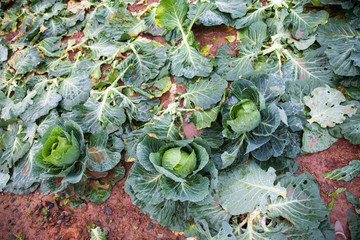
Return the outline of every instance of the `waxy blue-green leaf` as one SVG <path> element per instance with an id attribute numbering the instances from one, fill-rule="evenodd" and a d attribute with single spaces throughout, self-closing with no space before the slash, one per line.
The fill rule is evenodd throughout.
<path id="1" fill-rule="evenodd" d="M 108 142 L 108 134 L 104 130 L 100 130 L 92 134 L 90 138 L 90 142 L 87 150 L 88 152 L 88 163 L 87 168 L 92 171 L 99 172 L 103 172 L 108 171 L 112 169 L 120 162 L 121 158 L 121 152 L 114 152 L 109 150 L 106 146 Z"/>
<path id="2" fill-rule="evenodd" d="M 165 48 L 161 45 L 155 42 L 144 39 L 141 39 L 129 44 L 129 48 L 131 49 L 132 53 L 124 60 L 123 64 L 127 64 L 132 65 L 128 72 L 123 80 L 125 84 L 130 84 L 135 86 L 139 86 L 143 83 L 153 79 L 158 76 L 167 59 L 166 52 Z"/>
<path id="3" fill-rule="evenodd" d="M 228 222 L 231 216 L 228 212 L 224 210 L 222 206 L 221 206 L 217 197 L 211 200 L 211 202 L 204 204 L 193 204 L 189 206 L 189 213 L 194 217 L 196 221 L 198 221 L 202 219 L 205 219 L 210 226 L 216 229 L 218 229 L 221 225 L 219 224 L 223 221 L 224 221 Z"/>
<path id="4" fill-rule="evenodd" d="M 165 198 L 170 199 L 176 201 L 178 200 L 183 201 L 198 202 L 203 200 L 209 193 L 209 179 L 200 175 L 196 175 L 189 178 L 183 182 L 176 182 L 169 178 L 164 178 L 163 185 L 162 186 Z"/>
<path id="5" fill-rule="evenodd" d="M 327 128 L 321 128 L 318 124 L 315 123 L 311 124 L 310 129 L 306 127 L 304 128 L 304 132 L 302 138 L 302 150 L 308 153 L 313 153 L 317 152 L 322 151 L 329 148 L 332 144 L 336 142 L 338 139 L 330 135 L 330 134 Z"/>
<path id="6" fill-rule="evenodd" d="M 41 33 L 41 38 L 44 39 L 51 37 L 56 37 L 64 35 L 67 31 L 66 25 L 63 19 L 58 17 L 53 17 L 44 23 L 43 28 L 44 26 L 46 30 L 45 31 Z"/>
<path id="7" fill-rule="evenodd" d="M 189 45 L 185 40 L 184 42 L 180 43 L 176 50 L 172 53 L 170 57 L 171 65 L 170 70 L 172 75 L 177 76 L 183 76 L 187 78 L 193 78 L 196 76 L 205 77 L 209 76 L 212 70 L 213 66 L 212 61 L 208 58 L 203 56 L 199 51 L 199 50 L 194 47 Z"/>
<path id="8" fill-rule="evenodd" d="M 61 37 L 50 37 L 41 41 L 37 46 L 39 50 L 43 52 L 45 56 L 52 57 L 60 57 L 63 52 L 64 46 L 61 46 Z"/>
<path id="9" fill-rule="evenodd" d="M 325 11 L 324 10 L 320 11 L 311 11 L 307 13 L 303 13 L 303 6 L 291 9 L 290 7 L 289 11 L 290 13 L 287 20 L 292 27 L 292 36 L 298 39 L 307 39 L 311 34 L 315 32 L 318 26 L 318 25 L 327 23 L 327 21 L 329 14 Z"/>
<path id="10" fill-rule="evenodd" d="M 316 229 L 329 213 L 325 205 L 321 199 L 319 189 L 315 181 L 310 178 L 311 177 L 307 172 L 302 174 L 293 176 L 288 174 L 280 178 L 280 183 L 287 191 L 286 197 L 280 197 L 271 202 L 268 206 L 269 217 L 284 217 L 294 225 L 298 230 L 303 229 L 303 230 Z"/>
<path id="11" fill-rule="evenodd" d="M 280 114 L 278 109 L 274 103 L 272 103 L 265 109 L 261 111 L 261 121 L 256 129 L 253 130 L 253 134 L 260 136 L 268 136 L 274 132 L 280 124 Z"/>
<path id="12" fill-rule="evenodd" d="M 11 66 L 16 70 L 17 74 L 24 74 L 32 71 L 40 64 L 44 61 L 44 60 L 40 53 L 35 46 L 19 52 L 12 56 L 8 63 Z"/>
<path id="13" fill-rule="evenodd" d="M 328 23 L 324 25 L 322 25 L 318 27 L 317 36 L 316 40 L 323 46 L 334 45 L 336 45 L 340 43 L 344 43 L 346 40 L 351 39 L 355 39 L 356 36 L 359 36 L 359 34 L 352 26 L 342 19 L 338 18 L 330 18 Z"/>
<path id="14" fill-rule="evenodd" d="M 129 176 L 126 180 L 126 184 L 130 184 L 133 189 L 136 193 L 136 197 L 140 200 L 146 203 L 156 204 L 161 203 L 164 199 L 164 195 L 162 192 L 162 188 L 163 174 L 154 172 L 150 172 L 145 169 L 137 162 L 131 168 Z"/>
<path id="15" fill-rule="evenodd" d="M 2 144 L 4 144 L 4 150 L 2 153 L 1 158 L 2 162 L 7 162 L 6 166 L 7 164 L 10 168 L 15 166 L 16 162 L 18 162 L 29 150 L 31 146 L 31 141 L 25 141 L 23 140 L 24 134 L 22 134 L 23 130 L 23 126 L 18 124 L 12 124 L 8 126 L 7 130 L 4 135 L 2 141 L 3 139 Z"/>
<path id="16" fill-rule="evenodd" d="M 328 48 L 325 52 L 335 73 L 339 75 L 348 76 L 354 76 L 360 74 L 360 71 L 358 62 L 360 58 L 360 53 L 359 49 L 360 44 L 358 39 L 360 35 L 359 32 L 352 28 L 350 24 L 345 21 L 341 19 L 330 19 L 326 25 L 319 27 L 319 32 L 317 37 L 317 41 L 323 46 L 327 46 Z"/>
<path id="17" fill-rule="evenodd" d="M 74 107 L 72 112 L 68 117 L 75 122 L 80 125 L 84 132 L 88 132 L 93 133 L 102 128 L 106 129 L 107 126 L 115 126 L 119 127 L 125 122 L 126 118 L 125 114 L 124 109 L 118 106 L 112 106 L 107 98 L 104 99 L 100 102 L 96 100 L 96 96 L 94 95 L 89 98 L 83 105 L 78 105 Z"/>
<path id="18" fill-rule="evenodd" d="M 170 114 L 165 114 L 159 117 L 155 116 L 146 126 L 145 124 L 145 131 L 149 134 L 151 134 L 155 136 L 160 139 L 171 140 L 176 140 L 179 138 L 179 134 L 180 126 L 176 125 L 175 122 L 176 119 Z"/>
<path id="19" fill-rule="evenodd" d="M 138 19 L 134 16 L 124 7 L 119 7 L 116 11 L 110 14 L 114 14 L 110 19 L 105 26 L 103 33 L 106 38 L 110 38 L 110 40 L 115 41 L 121 41 L 129 39 L 132 36 L 136 36 L 145 30 L 146 28 L 144 21 Z"/>
<path id="20" fill-rule="evenodd" d="M 50 110 L 58 106 L 58 105 L 62 98 L 55 90 L 48 90 L 50 91 L 45 91 L 41 92 L 41 95 L 37 95 L 33 100 L 33 104 L 29 107 L 26 110 L 21 116 L 22 120 L 26 123 L 31 123 L 35 121 L 39 118 L 49 113 Z"/>
<path id="21" fill-rule="evenodd" d="M 263 6 L 261 2 L 257 1 L 251 8 L 251 10 L 247 12 L 246 16 L 236 19 L 235 24 L 236 29 L 241 29 L 249 26 L 253 23 L 258 21 L 262 21 L 266 16 L 265 10 L 266 10 L 274 5 L 272 4 L 267 4 Z"/>
<path id="22" fill-rule="evenodd" d="M 201 79 L 194 83 L 189 83 L 185 84 L 186 93 L 180 95 L 180 99 L 184 99 L 184 106 L 190 106 L 190 102 L 194 104 L 194 106 L 204 109 L 208 109 L 212 107 L 222 99 L 225 89 L 227 86 L 227 81 L 222 78 L 218 75 L 213 75 L 210 80 L 206 79 Z"/>
<path id="23" fill-rule="evenodd" d="M 216 0 L 215 3 L 215 4 L 220 11 L 222 12 L 229 13 L 233 19 L 240 18 L 244 16 L 246 14 L 247 10 L 247 5 L 251 4 L 250 3 L 250 1 L 246 0 L 239 1 L 237 0 Z"/>
<path id="24" fill-rule="evenodd" d="M 283 70 L 284 72 L 288 71 L 292 72 L 294 80 L 312 80 L 313 84 L 317 86 L 322 86 L 327 85 L 332 86 L 336 85 L 333 82 L 334 74 L 328 61 L 328 59 L 325 53 L 326 48 L 322 47 L 315 50 L 309 49 L 304 53 L 302 57 L 298 57 L 298 56 L 286 50 L 283 51 L 284 55 L 286 56 L 287 60 L 283 66 Z"/>
<path id="25" fill-rule="evenodd" d="M 63 98 L 61 105 L 63 107 L 67 110 L 71 110 L 73 106 L 84 102 L 88 99 L 89 95 L 92 85 L 92 81 L 89 77 L 87 73 L 73 73 L 72 75 L 66 78 L 62 79 L 60 86 L 59 93 Z"/>
<path id="26" fill-rule="evenodd" d="M 0 44 L 1 42 L 0 47 L 0 62 L 3 62 L 7 60 L 8 56 L 8 48 L 6 46 L 5 47 L 1 41 Z"/>
<path id="27" fill-rule="evenodd" d="M 286 198 L 286 188 L 282 187 L 279 183 L 275 185 L 274 183 L 276 178 L 275 170 L 271 168 L 267 171 L 262 170 L 253 160 L 245 165 L 235 169 L 221 173 L 219 177 L 219 200 L 222 207 L 228 212 L 233 215 L 245 214 L 253 212 L 255 208 L 260 208 L 264 213 L 268 208 L 268 198 L 271 202 L 280 196 Z"/>
<path id="28" fill-rule="evenodd" d="M 336 169 L 327 173 L 325 173 L 321 174 L 322 177 L 333 180 L 339 180 L 350 181 L 357 176 L 360 171 L 360 160 L 352 160 L 348 165 L 342 168 Z"/>
<path id="29" fill-rule="evenodd" d="M 116 56 L 116 55 L 119 50 L 119 45 L 112 41 L 104 37 L 98 37 L 96 41 L 92 42 L 88 45 L 85 47 L 91 52 L 89 56 L 90 57 L 93 59 L 97 60 L 101 58 L 102 57 L 109 57 Z"/>
<path id="30" fill-rule="evenodd" d="M 42 145 L 38 144 L 34 144 L 31 148 L 23 160 L 20 161 L 14 169 L 13 173 L 9 182 L 6 188 L 6 192 L 11 192 L 17 194 L 28 194 L 34 191 L 38 188 L 40 182 L 40 178 L 38 176 L 41 169 L 36 165 L 35 160 L 35 153 L 39 151 Z"/>

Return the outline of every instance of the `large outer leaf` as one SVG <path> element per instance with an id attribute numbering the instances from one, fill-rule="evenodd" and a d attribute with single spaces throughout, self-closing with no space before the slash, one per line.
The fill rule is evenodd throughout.
<path id="1" fill-rule="evenodd" d="M 66 78 L 63 79 L 60 85 L 59 93 L 63 98 L 62 102 L 61 103 L 63 107 L 67 110 L 71 110 L 73 106 L 84 102 L 88 99 L 89 95 L 92 85 L 92 81 L 89 77 L 87 73 L 72 73 L 70 77 Z"/>
<path id="2" fill-rule="evenodd" d="M 327 173 L 323 173 L 322 176 L 322 177 L 334 180 L 340 180 L 349 181 L 356 177 L 360 171 L 360 160 L 353 160 L 346 166 L 342 168 L 336 169 Z"/>
<path id="3" fill-rule="evenodd" d="M 85 47 L 91 51 L 90 57 L 93 59 L 98 59 L 102 57 L 110 57 L 116 54 L 119 49 L 119 46 L 114 42 L 104 37 L 99 37 L 96 41 L 92 43 Z"/>
<path id="4" fill-rule="evenodd" d="M 17 124 L 13 124 L 8 126 L 7 130 L 4 135 L 2 145 L 3 143 L 4 151 L 1 156 L 1 162 L 7 162 L 6 166 L 10 167 L 10 168 L 15 166 L 16 162 L 20 160 L 29 150 L 31 146 L 30 142 L 22 140 L 23 134 L 21 134 L 21 133 L 23 126 Z"/>
<path id="5" fill-rule="evenodd" d="M 219 199 L 215 198 L 210 202 L 202 205 L 192 204 L 189 207 L 189 212 L 195 219 L 197 221 L 201 219 L 205 219 L 210 226 L 211 227 L 215 229 L 219 229 L 221 225 L 219 224 L 224 221 L 228 222 L 231 216 L 228 212 L 227 213 L 219 203 Z"/>
<path id="6" fill-rule="evenodd" d="M 103 33 L 106 37 L 111 39 L 113 41 L 123 40 L 128 39 L 132 36 L 137 36 L 141 32 L 145 30 L 146 28 L 145 24 L 143 20 L 139 20 L 134 16 L 124 7 L 119 7 L 121 8 L 116 9 L 115 13 L 113 12 L 109 14 L 113 15 L 108 22 L 105 27 Z"/>
<path id="7" fill-rule="evenodd" d="M 303 101 L 311 110 L 310 115 L 313 117 L 307 121 L 310 123 L 316 122 L 320 124 L 322 128 L 329 127 L 334 127 L 338 123 L 342 123 L 345 119 L 345 115 L 351 116 L 356 113 L 356 108 L 352 105 L 339 105 L 346 100 L 342 93 L 338 90 L 327 87 L 320 87 L 315 89 L 311 93 L 312 97 L 308 96 L 304 97 Z"/>
<path id="8" fill-rule="evenodd" d="M 123 108 L 121 108 L 118 106 L 111 106 L 107 99 L 103 99 L 102 102 L 98 102 L 95 97 L 91 97 L 82 105 L 77 105 L 69 116 L 69 118 L 76 122 L 76 123 L 80 125 L 84 132 L 89 132 L 93 133 L 102 128 L 106 128 L 109 125 L 114 125 L 118 127 L 122 125 L 126 121 L 126 116 Z"/>
<path id="9" fill-rule="evenodd" d="M 203 111 L 193 111 L 191 116 L 194 124 L 197 129 L 201 129 L 203 128 L 210 127 L 212 122 L 214 122 L 217 118 L 218 114 L 220 110 L 220 105 L 211 109 Z"/>
<path id="10" fill-rule="evenodd" d="M 346 76 L 354 76 L 360 74 L 359 63 L 357 63 L 359 60 L 359 53 L 355 51 L 360 44 L 357 42 L 352 40 L 348 40 L 340 44 L 340 43 L 328 46 L 330 47 L 325 52 L 329 59 L 329 61 L 335 73 L 339 75 Z"/>
<path id="11" fill-rule="evenodd" d="M 286 197 L 286 189 L 279 184 L 273 185 L 276 178 L 275 170 L 271 168 L 266 172 L 259 167 L 255 162 L 252 161 L 247 164 L 236 169 L 235 169 L 221 173 L 219 177 L 219 199 L 220 203 L 226 211 L 233 215 L 245 214 L 253 211 L 258 206 L 262 211 L 266 211 L 269 198 L 274 201 L 278 196 Z"/>
<path id="12" fill-rule="evenodd" d="M 277 128 L 280 124 L 280 115 L 279 110 L 273 102 L 272 104 L 262 111 L 261 112 L 261 121 L 257 128 L 253 130 L 253 134 L 260 136 L 268 136 L 272 134 Z"/>
<path id="13" fill-rule="evenodd" d="M 183 201 L 198 202 L 203 200 L 209 193 L 209 179 L 198 174 L 193 176 L 189 178 L 183 182 L 176 182 L 169 178 L 164 178 L 163 181 L 162 186 L 165 198 L 170 199 L 175 201 L 179 200 L 183 202 Z"/>
<path id="14" fill-rule="evenodd" d="M 136 162 L 131 169 L 129 176 L 126 181 L 127 183 L 131 185 L 133 189 L 136 193 L 136 197 L 140 200 L 146 203 L 156 204 L 160 203 L 164 200 L 164 196 L 162 192 L 162 188 L 163 174 L 158 173 L 154 172 L 150 172 L 143 168 L 140 164 Z"/>
<path id="15" fill-rule="evenodd" d="M 99 172 L 103 172 L 108 171 L 112 169 L 120 162 L 121 158 L 121 152 L 113 152 L 109 150 L 106 146 L 108 141 L 108 135 L 104 130 L 100 130 L 92 135 L 90 139 L 90 143 L 88 147 L 88 168 L 92 171 Z"/>
<path id="16" fill-rule="evenodd" d="M 316 30 L 318 25 L 326 23 L 329 15 L 326 11 L 322 10 L 323 11 L 315 11 L 315 10 L 307 13 L 303 13 L 303 7 L 299 7 L 295 9 L 290 9 L 289 20 L 292 26 L 292 34 L 295 38 L 300 39 L 306 39 L 308 38 L 310 34 L 314 33 Z"/>
<path id="17" fill-rule="evenodd" d="M 254 73 L 254 62 L 258 55 L 259 47 L 255 47 L 245 44 L 238 44 L 237 47 L 239 54 L 237 57 L 229 53 L 232 51 L 229 44 L 225 44 L 219 48 L 216 55 L 216 59 L 218 63 L 217 71 L 220 75 L 225 76 L 226 80 L 231 81 L 237 80 L 242 77 L 248 77 Z"/>
<path id="18" fill-rule="evenodd" d="M 34 99 L 33 104 L 29 107 L 27 109 L 21 116 L 22 120 L 26 123 L 31 123 L 35 121 L 39 118 L 47 114 L 52 109 L 56 107 L 62 98 L 55 90 L 49 90 L 51 91 L 46 91 L 40 92 L 40 95 L 37 95 Z"/>
<path id="19" fill-rule="evenodd" d="M 204 109 L 208 109 L 212 107 L 221 100 L 223 96 L 226 86 L 227 88 L 227 83 L 224 79 L 217 75 L 213 75 L 210 80 L 205 79 L 201 79 L 197 82 L 188 84 L 184 84 L 187 92 L 181 95 L 180 98 L 184 98 L 184 105 L 189 106 L 189 102 L 193 103 L 195 107 L 198 107 Z"/>
<path id="20" fill-rule="evenodd" d="M 313 153 L 321 151 L 328 149 L 331 145 L 337 141 L 338 139 L 330 135 L 328 129 L 321 128 L 318 124 L 314 123 L 310 126 L 310 129 L 306 128 L 305 126 L 304 131 L 302 138 L 302 150 L 308 153 Z"/>
<path id="21" fill-rule="evenodd" d="M 20 52 L 18 52 L 9 60 L 9 64 L 17 71 L 17 74 L 24 74 L 29 72 L 35 69 L 38 65 L 44 61 L 44 60 L 40 53 L 35 47 L 32 47 L 27 49 Z"/>
<path id="22" fill-rule="evenodd" d="M 42 144 L 37 144 L 32 146 L 24 159 L 20 161 L 14 169 L 12 176 L 9 183 L 6 188 L 6 192 L 11 192 L 17 194 L 28 194 L 36 190 L 40 183 L 40 179 L 38 176 L 41 169 L 36 165 L 35 160 L 35 154 L 42 148 Z"/>
<path id="23" fill-rule="evenodd" d="M 254 11 L 250 12 L 248 12 L 246 16 L 238 19 L 235 22 L 235 27 L 238 29 L 244 28 L 251 25 L 252 23 L 263 20 L 265 17 L 266 16 L 265 11 L 267 8 L 272 7 L 272 4 L 268 4 L 264 6 L 263 7 L 261 2 L 256 2 L 252 7 L 252 11 L 254 8 Z"/>
<path id="24" fill-rule="evenodd" d="M 325 52 L 329 59 L 330 63 L 333 68 L 335 73 L 339 75 L 348 76 L 354 76 L 360 74 L 360 71 L 358 63 L 359 55 L 359 41 L 358 41 L 360 34 L 354 29 L 348 23 L 343 20 L 339 19 L 330 19 L 328 24 L 323 26 L 319 27 L 319 31 L 318 35 L 317 40 L 321 45 L 329 47 Z"/>
<path id="25" fill-rule="evenodd" d="M 334 75 L 328 62 L 325 52 L 326 48 L 322 47 L 315 50 L 309 49 L 304 53 L 302 57 L 297 56 L 287 50 L 284 50 L 284 53 L 287 59 L 287 60 L 283 67 L 284 72 L 289 71 L 293 73 L 295 80 L 311 80 L 318 86 L 323 86 L 326 84 L 332 86 L 333 75 Z"/>
<path id="26" fill-rule="evenodd" d="M 188 4 L 186 0 L 162 0 L 156 10 L 156 17 L 155 15 L 156 23 L 159 25 L 163 28 L 168 30 L 172 30 L 177 27 L 181 26 L 184 22 L 185 21 L 188 9 Z"/>
<path id="27" fill-rule="evenodd" d="M 132 51 L 131 55 L 125 60 L 127 64 L 133 64 L 133 68 L 130 68 L 131 72 L 131 76 L 122 80 L 127 84 L 138 86 L 142 83 L 150 80 L 155 78 L 159 74 L 161 69 L 164 65 L 167 58 L 165 49 L 159 44 L 155 42 L 142 39 L 130 44 L 130 47 Z"/>
<path id="28" fill-rule="evenodd" d="M 192 78 L 196 76 L 200 76 L 205 77 L 209 76 L 213 68 L 212 63 L 209 58 L 203 56 L 195 47 L 191 46 L 185 41 L 181 43 L 170 57 L 171 65 L 171 74 L 175 76 L 183 76 L 187 78 Z"/>
<path id="29" fill-rule="evenodd" d="M 246 0 L 241 1 L 235 0 L 219 0 L 215 1 L 215 4 L 221 12 L 229 13 L 233 19 L 240 18 L 244 16 L 246 14 L 247 10 L 247 5 L 250 4 L 250 1 Z"/>
<path id="30" fill-rule="evenodd" d="M 359 36 L 359 33 L 358 33 L 352 28 L 350 24 L 343 20 L 338 18 L 330 18 L 328 23 L 324 25 L 318 27 L 317 36 L 317 41 L 322 45 L 336 45 L 336 44 L 345 42 L 348 39 L 353 39 L 357 36 Z"/>
<path id="31" fill-rule="evenodd" d="M 320 197 L 319 189 L 315 181 L 310 178 L 311 177 L 307 172 L 302 174 L 293 176 L 289 173 L 281 178 L 280 183 L 287 191 L 286 198 L 280 197 L 271 202 L 268 206 L 268 212 L 270 217 L 284 217 L 293 224 L 294 224 L 297 229 L 315 229 L 319 227 L 320 222 L 324 220 L 328 214 L 328 210 Z"/>
<path id="32" fill-rule="evenodd" d="M 349 118 L 348 118 L 341 124 L 338 126 L 341 128 L 341 132 L 347 140 L 348 140 L 353 144 L 360 144 L 360 104 L 356 103 L 355 104 L 357 108 L 357 113 L 353 116 Z"/>
<path id="33" fill-rule="evenodd" d="M 152 121 L 144 127 L 146 132 L 155 136 L 160 139 L 171 140 L 177 140 L 178 138 L 179 130 L 179 126 L 175 124 L 175 118 L 170 114 L 165 114 L 165 115 L 158 117 L 154 117 Z"/>

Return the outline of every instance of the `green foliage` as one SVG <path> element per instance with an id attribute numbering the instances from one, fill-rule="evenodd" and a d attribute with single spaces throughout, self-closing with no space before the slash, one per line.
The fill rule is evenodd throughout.
<path id="1" fill-rule="evenodd" d="M 126 191 L 141 210 L 163 225 L 201 239 L 334 239 L 334 234 L 314 180 L 306 173 L 296 175 L 293 159 L 304 152 L 312 153 L 326 149 L 341 136 L 356 144 L 360 144 L 359 91 L 360 84 L 358 80 L 360 74 L 359 7 L 354 1 L 242 0 L 208 0 L 204 1 L 164 0 L 151 4 L 141 12 L 134 13 L 128 12 L 128 4 L 135 4 L 134 0 L 93 0 L 80 3 L 73 1 L 42 1 L 4 1 L 0 2 L 1 34 L 6 37 L 0 43 L 0 190 L 20 194 L 29 194 L 39 187 L 42 194 L 57 193 L 62 197 L 70 199 L 74 206 L 86 198 L 97 205 L 109 198 L 113 185 L 125 175 L 125 168 L 119 164 L 124 149 L 126 161 L 135 161 L 125 185 Z M 226 39 L 231 43 L 218 48 L 215 56 L 204 56 L 200 50 L 207 40 L 199 42 L 198 33 L 203 31 L 204 26 L 218 26 L 227 25 L 229 31 L 235 28 L 237 33 Z M 350 166 L 327 174 L 349 179 L 358 173 L 353 161 Z M 187 139 L 183 128 L 184 124 L 194 124 L 202 138 Z M 356 216 L 350 215 L 350 231 L 356 236 Z M 105 238 L 106 233 L 97 228 L 92 231 L 94 239 Z M 220 36 L 209 36 L 215 43 Z M 348 196 L 351 202 L 358 204 L 353 197 Z"/>

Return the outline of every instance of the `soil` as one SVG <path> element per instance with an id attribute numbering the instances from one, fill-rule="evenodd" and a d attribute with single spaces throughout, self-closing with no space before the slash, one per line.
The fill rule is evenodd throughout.
<path id="1" fill-rule="evenodd" d="M 106 239 L 151 239 L 185 239 L 180 233 L 173 232 L 161 226 L 139 211 L 138 207 L 132 204 L 130 197 L 123 191 L 126 177 L 114 185 L 110 198 L 102 204 L 95 205 L 85 201 L 80 208 L 73 209 L 68 205 L 63 205 L 59 202 L 54 200 L 52 196 L 41 195 L 38 190 L 28 195 L 17 195 L 6 193 L 0 193 L 0 227 L 1 239 L 15 239 L 20 236 L 26 239 L 63 240 L 77 239 L 75 240 L 89 239 L 88 227 L 94 225 L 110 231 Z M 360 147 L 352 145 L 346 140 L 340 139 L 327 150 L 313 154 L 306 154 L 296 159 L 302 171 L 307 171 L 313 175 L 319 184 L 321 196 L 325 204 L 329 204 L 332 198 L 328 195 L 340 187 L 344 187 L 355 196 L 360 197 L 360 175 L 348 182 L 342 181 L 334 181 L 322 178 L 320 174 L 347 165 L 351 160 L 360 159 Z M 208 56 L 214 56 L 218 48 L 223 44 L 229 42 L 225 37 L 232 36 L 236 37 L 236 30 L 225 26 L 210 27 L 194 26 L 193 31 L 196 39 L 200 44 L 200 50 L 207 45 L 208 49 L 204 54 Z M 341 193 L 335 197 L 335 204 L 330 216 L 331 223 L 335 225 L 335 221 L 340 221 L 345 231 L 346 236 L 350 239 L 347 223 L 347 210 L 353 206 L 346 200 L 345 194 Z M 165 108 L 176 98 L 175 92 L 185 92 L 184 85 L 173 82 L 173 87 L 160 99 Z M 185 123 L 183 127 L 184 133 L 187 138 L 196 136 L 201 132 L 195 128 L 194 123 Z M 141 11 L 156 0 L 148 0 L 141 4 L 134 4 L 129 6 L 129 10 L 133 12 Z M 14 32 L 5 36 L 6 42 L 15 41 L 19 32 Z M 162 38 L 141 34 L 141 36 L 163 43 L 166 41 Z M 70 38 L 78 41 L 82 38 L 82 33 L 76 33 Z M 133 163 L 124 163 L 127 176 Z M 231 48 L 235 51 L 237 40 L 230 43 Z M 103 65 L 101 70 L 112 68 L 108 65 Z M 71 61 L 76 52 L 69 52 Z"/>

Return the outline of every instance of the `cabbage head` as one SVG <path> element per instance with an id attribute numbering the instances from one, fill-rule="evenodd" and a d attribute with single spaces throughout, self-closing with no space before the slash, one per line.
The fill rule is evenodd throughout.
<path id="1" fill-rule="evenodd" d="M 237 133 L 241 133 L 248 132 L 256 128 L 259 124 L 261 120 L 260 111 L 259 111 L 257 106 L 253 101 L 246 99 L 244 99 L 237 103 L 232 106 L 230 112 L 230 118 L 232 119 L 227 121 L 228 125 Z"/>
<path id="2" fill-rule="evenodd" d="M 62 178 L 61 183 L 64 188 L 70 183 L 78 183 L 81 179 L 86 167 L 86 149 L 84 143 L 84 137 L 81 128 L 74 122 L 70 121 L 64 122 L 58 121 L 57 123 L 49 127 L 41 140 L 43 147 L 35 154 L 35 163 L 45 171 L 39 175 L 43 179 Z"/>

